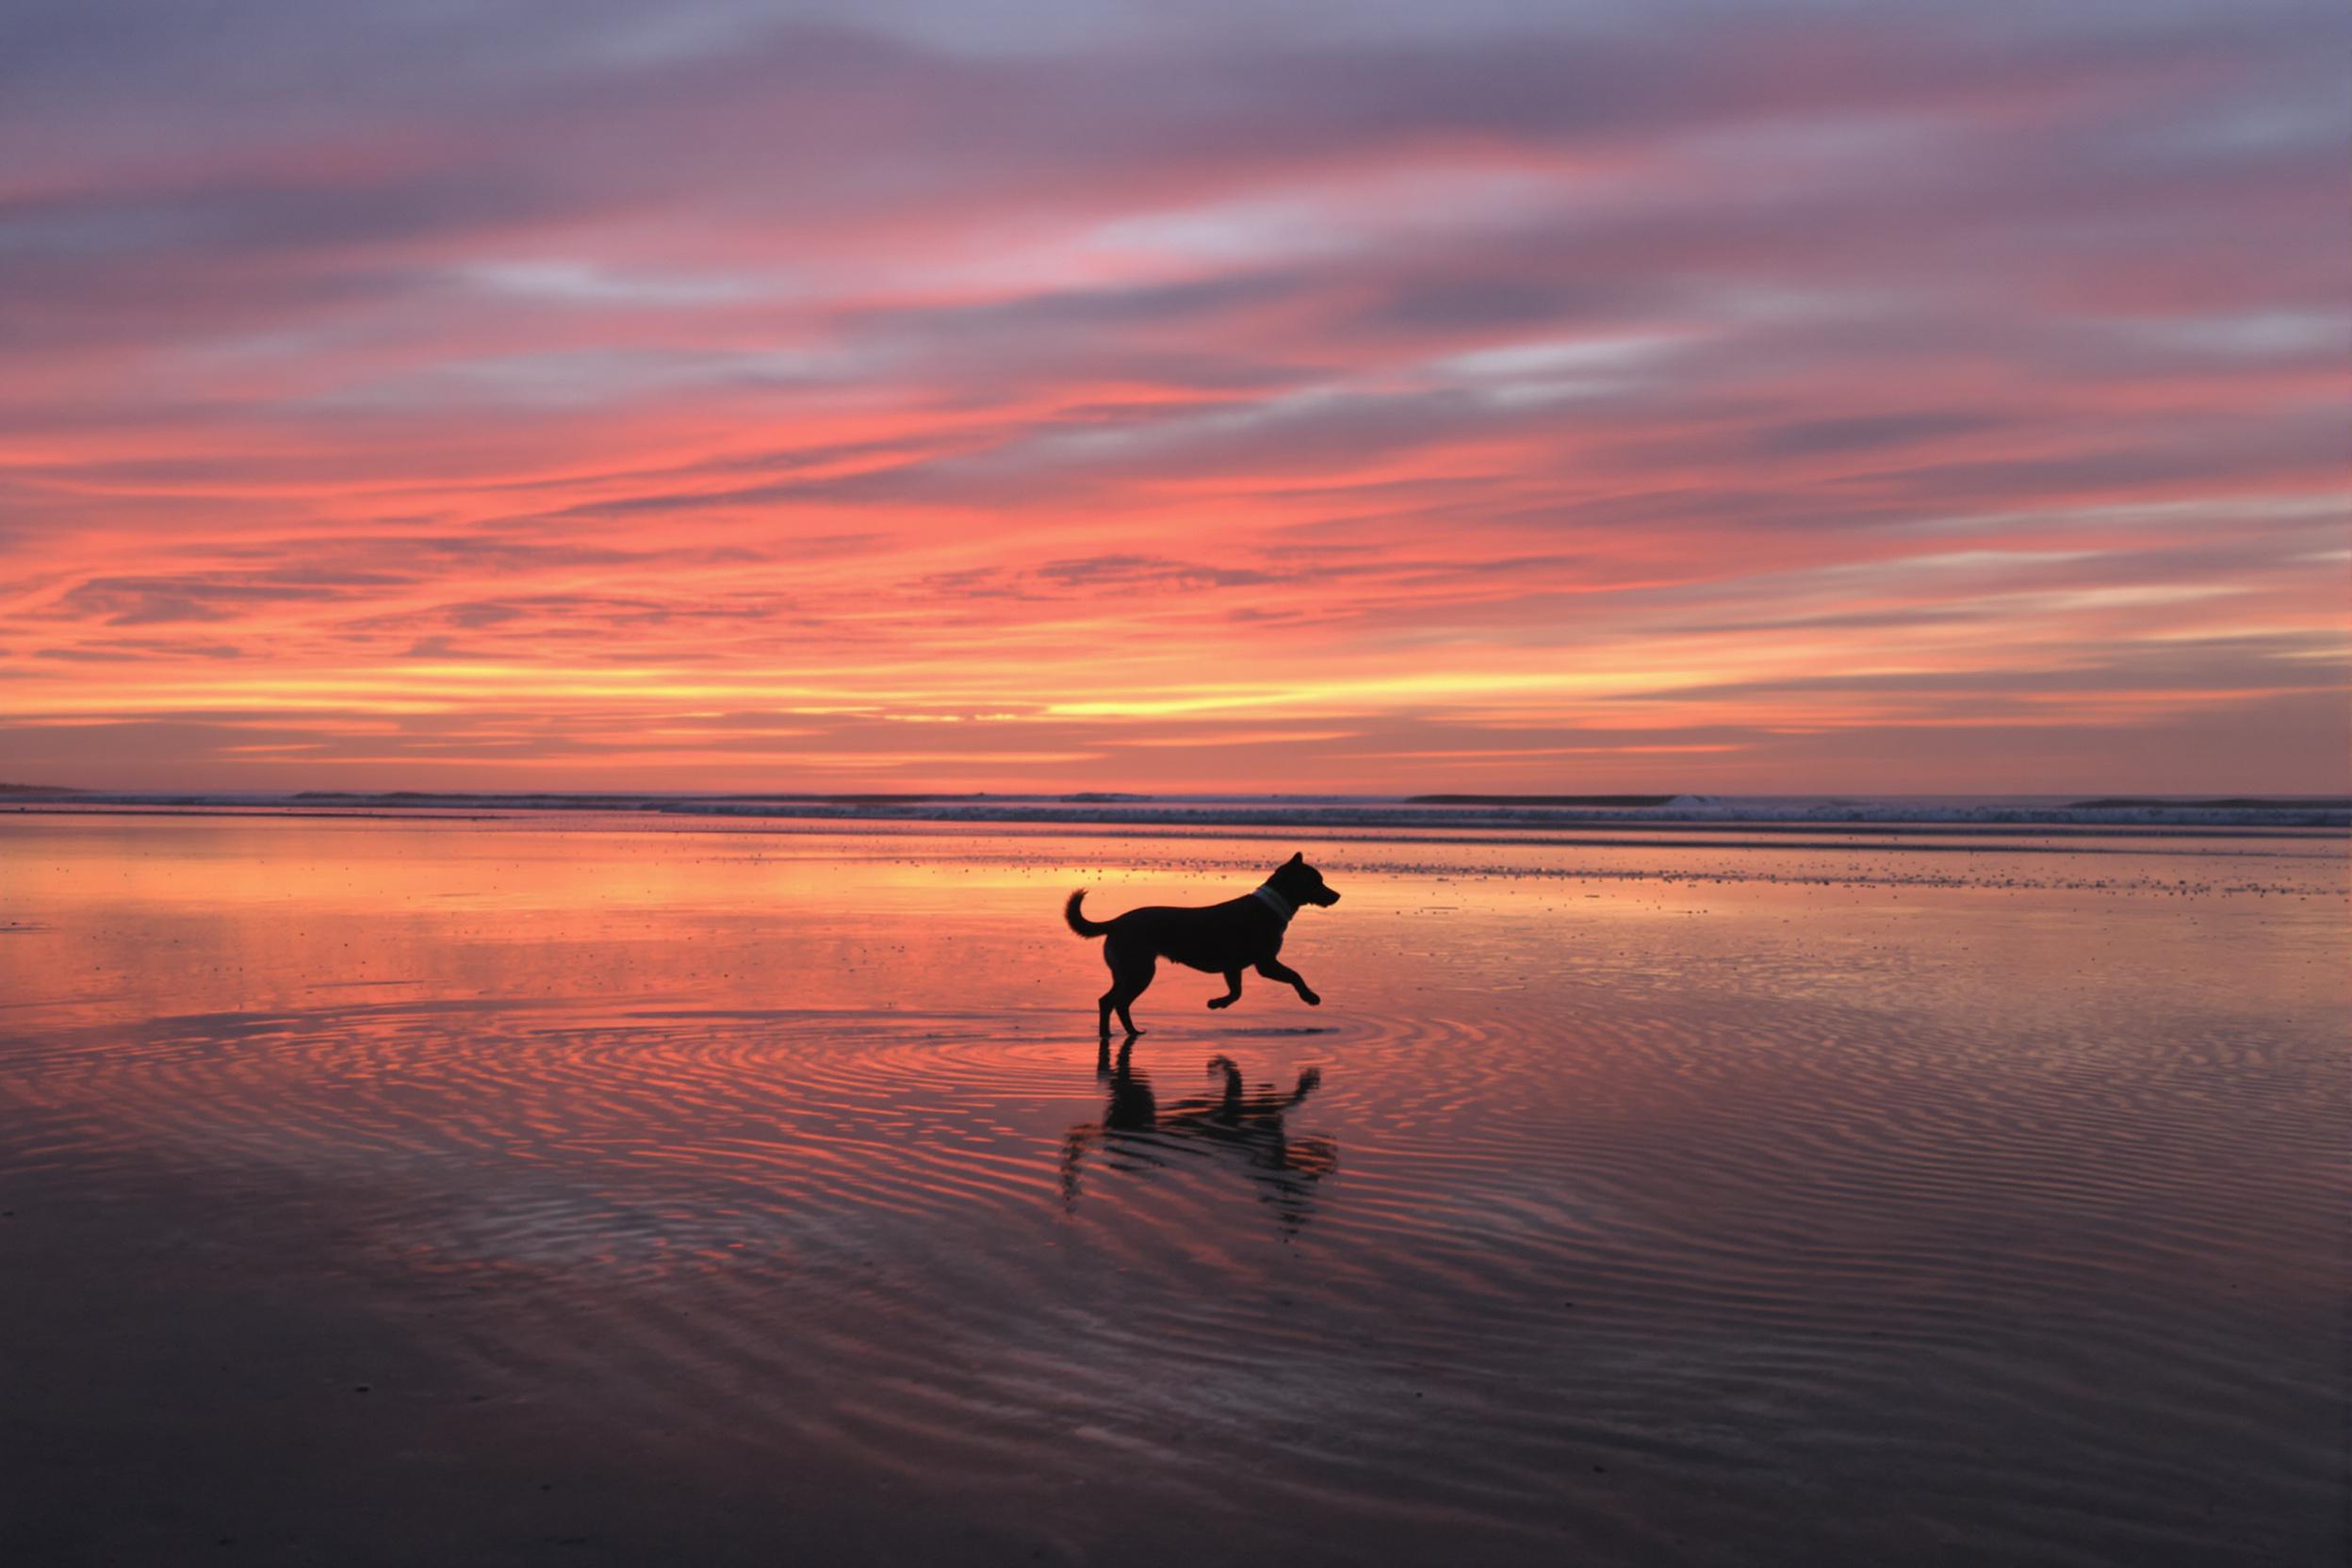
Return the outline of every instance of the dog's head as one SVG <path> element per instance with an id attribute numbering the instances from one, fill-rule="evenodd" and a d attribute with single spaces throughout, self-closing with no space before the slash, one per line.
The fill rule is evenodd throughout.
<path id="1" fill-rule="evenodd" d="M 1319 871 L 1305 862 L 1301 855 L 1295 855 L 1271 874 L 1267 884 L 1295 907 L 1310 905 L 1329 906 L 1339 902 L 1340 894 L 1329 888 Z"/>

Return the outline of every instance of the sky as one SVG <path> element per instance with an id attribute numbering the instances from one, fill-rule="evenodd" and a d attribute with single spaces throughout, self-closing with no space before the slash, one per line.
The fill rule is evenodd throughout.
<path id="1" fill-rule="evenodd" d="M 2311 792 L 2352 788 L 2352 107 L 2342 3 L 1663 3 L 740 4 L 733 0 L 14 0 L 0 12 L 0 780 L 106 789 L 1059 790 Z"/>

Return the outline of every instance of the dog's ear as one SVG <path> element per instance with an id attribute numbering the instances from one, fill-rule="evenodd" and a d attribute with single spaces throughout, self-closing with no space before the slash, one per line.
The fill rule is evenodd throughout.
<path id="1" fill-rule="evenodd" d="M 1298 865 L 1303 864 L 1303 859 L 1302 853 L 1298 853 L 1295 852 L 1287 864 L 1292 865 Z"/>

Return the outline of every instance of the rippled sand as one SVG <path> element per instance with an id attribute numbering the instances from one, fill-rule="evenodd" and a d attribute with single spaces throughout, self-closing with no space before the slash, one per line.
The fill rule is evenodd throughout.
<path id="1" fill-rule="evenodd" d="M 23 816 L 0 819 L 0 1559 L 31 1562 L 975 1561 L 2333 1563 L 2344 1550 L 2345 876 L 2342 840 L 1580 844 L 924 829 L 844 834 L 644 823 Z M 1100 956 L 1060 925 L 1059 896 L 1086 884 L 1096 912 L 1243 891 L 1294 846 L 1324 867 L 1345 902 L 1299 916 L 1284 955 L 1328 999 L 1315 1010 L 1255 976 L 1232 1013 L 1204 1010 L 1219 981 L 1164 970 L 1124 1070 L 1092 1037 Z"/>

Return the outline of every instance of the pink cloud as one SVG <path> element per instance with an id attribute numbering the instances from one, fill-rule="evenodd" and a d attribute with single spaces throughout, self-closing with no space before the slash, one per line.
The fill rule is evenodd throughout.
<path id="1" fill-rule="evenodd" d="M 499 12 L 457 39 L 363 7 L 348 37 L 259 4 L 204 34 L 163 13 L 93 82 L 69 16 L 32 25 L 1 124 L 0 384 L 0 718 L 13 772 L 91 784 L 653 784 L 1003 787 L 1413 788 L 1432 769 L 1452 784 L 2319 790 L 2344 782 L 2345 400 L 2352 302 L 2341 271 L 2343 109 L 2309 39 L 2342 20 L 2294 6 L 2060 25 L 1928 7 L 1869 22 L 1798 5 L 1705 32 L 1663 22 L 1581 34 L 1545 10 L 1441 41 L 1304 25 L 1294 36 L 1059 34 L 981 50 L 946 24 L 772 28 L 716 5 L 660 33 L 602 22 L 563 42 Z"/>

